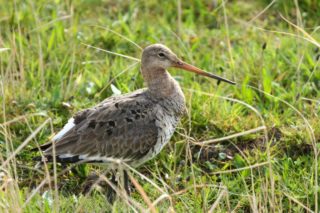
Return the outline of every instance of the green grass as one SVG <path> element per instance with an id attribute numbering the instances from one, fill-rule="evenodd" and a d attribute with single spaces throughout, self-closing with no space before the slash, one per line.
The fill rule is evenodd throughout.
<path id="1" fill-rule="evenodd" d="M 155 206 L 156 211 L 197 212 L 207 211 L 218 212 L 306 212 L 319 211 L 319 183 L 320 99 L 320 45 L 318 0 L 299 1 L 290 0 L 276 1 L 264 12 L 260 14 L 268 5 L 269 1 L 213 1 L 181 1 L 181 15 L 178 11 L 178 1 L 124 1 L 52 1 L 8 1 L 0 0 L 0 104 L 0 159 L 2 163 L 0 174 L 0 212 L 7 212 L 74 212 L 95 212 L 141 210 L 149 207 L 135 186 L 131 198 L 138 204 L 128 204 L 122 195 L 113 206 L 107 203 L 103 194 L 97 190 L 86 196 L 80 193 L 86 176 L 92 171 L 103 172 L 99 167 L 85 165 L 78 166 L 35 190 L 49 176 L 53 177 L 53 165 L 46 169 L 35 170 L 32 158 L 37 154 L 29 152 L 31 148 L 46 142 L 53 133 L 58 131 L 72 114 L 82 109 L 92 106 L 113 94 L 111 83 L 123 93 L 133 91 L 144 86 L 137 62 L 90 48 L 86 44 L 140 59 L 141 50 L 129 41 L 134 42 L 143 47 L 153 43 L 164 43 L 186 61 L 204 69 L 236 81 L 239 85 L 231 86 L 178 70 L 169 70 L 178 80 L 185 93 L 189 113 L 182 121 L 170 143 L 156 158 L 137 169 L 139 174 L 131 172 L 152 202 L 163 196 Z M 151 182 L 140 178 L 143 173 Z M 57 165 L 58 174 L 64 169 Z M 26 146 L 17 150 L 24 141 Z M 222 138 L 220 141 L 207 141 Z M 288 23 L 286 19 L 298 26 Z"/>

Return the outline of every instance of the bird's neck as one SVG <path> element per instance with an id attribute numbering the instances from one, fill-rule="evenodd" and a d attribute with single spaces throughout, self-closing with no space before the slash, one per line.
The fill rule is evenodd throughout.
<path id="1" fill-rule="evenodd" d="M 164 69 L 160 68 L 156 69 L 148 70 L 142 67 L 141 70 L 144 79 L 147 84 L 149 91 L 155 96 L 157 96 L 163 98 L 168 98 L 176 96 L 183 96 L 183 94 L 179 85 L 168 72 Z"/>

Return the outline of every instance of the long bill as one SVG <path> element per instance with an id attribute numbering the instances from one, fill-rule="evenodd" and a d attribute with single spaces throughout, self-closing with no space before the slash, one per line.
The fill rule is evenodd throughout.
<path id="1" fill-rule="evenodd" d="M 201 75 L 215 79 L 219 81 L 222 81 L 231 84 L 235 85 L 236 83 L 232 81 L 216 75 L 202 70 L 194 66 L 184 62 L 182 61 L 178 61 L 174 66 L 174 67 L 186 70 Z"/>

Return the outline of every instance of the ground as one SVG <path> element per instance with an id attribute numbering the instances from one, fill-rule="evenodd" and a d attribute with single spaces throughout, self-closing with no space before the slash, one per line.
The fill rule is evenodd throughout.
<path id="1" fill-rule="evenodd" d="M 175 1 L 112 1 L 106 0 L 74 1 L 46 0 L 30 1 L 10 1 L 0 0 L 0 80 L 1 86 L 0 149 L 1 171 L 0 212 L 53 212 L 75 212 L 142 211 L 149 208 L 153 211 L 232 212 L 318 212 L 320 201 L 319 195 L 320 89 L 320 36 L 319 31 L 320 17 L 318 0 L 255 1 L 251 0 Z M 171 141 L 157 157 L 146 164 L 130 172 L 132 192 L 129 202 L 122 194 L 113 205 L 106 202 L 103 190 L 95 189 L 87 195 L 82 194 L 86 176 L 93 172 L 104 174 L 104 168 L 88 165 L 81 165 L 71 168 L 53 164 L 36 170 L 33 159 L 37 154 L 29 150 L 48 141 L 66 122 L 75 112 L 91 106 L 114 94 L 131 92 L 144 86 L 139 70 L 139 62 L 132 58 L 140 58 L 142 48 L 153 43 L 163 43 L 189 63 L 237 82 L 236 87 L 172 68 L 169 72 L 178 80 L 186 96 L 188 115 L 183 119 Z"/>

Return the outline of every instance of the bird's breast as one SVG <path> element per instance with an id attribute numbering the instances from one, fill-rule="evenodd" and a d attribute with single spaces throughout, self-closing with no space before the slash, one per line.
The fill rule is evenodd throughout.
<path id="1" fill-rule="evenodd" d="M 147 154 L 133 163 L 133 166 L 138 166 L 149 160 L 150 160 L 160 153 L 160 152 L 169 141 L 173 134 L 180 120 L 180 116 L 173 116 L 169 114 L 164 113 L 161 109 L 155 117 L 155 123 L 158 128 L 158 132 L 156 142 L 153 147 L 149 150 Z"/>

